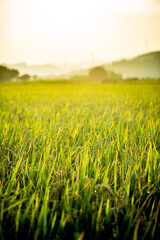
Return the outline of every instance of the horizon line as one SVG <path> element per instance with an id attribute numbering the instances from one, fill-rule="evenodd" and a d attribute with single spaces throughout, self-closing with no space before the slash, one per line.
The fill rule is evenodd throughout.
<path id="1" fill-rule="evenodd" d="M 153 50 L 145 52 L 140 53 L 135 55 L 131 57 L 123 57 L 111 60 L 103 60 L 97 59 L 99 60 L 94 60 L 94 63 L 91 62 L 91 60 L 78 61 L 74 62 L 70 61 L 65 61 L 57 63 L 53 62 L 36 63 L 28 63 L 27 61 L 23 61 L 23 60 L 18 62 L 18 61 L 13 63 L 5 62 L 1 62 L 0 65 L 13 65 L 24 64 L 28 66 L 39 65 L 39 66 L 42 65 L 40 66 L 49 65 L 53 65 L 58 66 L 66 64 L 66 65 L 69 64 L 76 64 L 74 65 L 83 64 L 89 64 L 94 65 L 99 62 L 104 63 L 109 63 L 107 64 L 111 63 L 124 60 L 130 60 L 136 58 L 136 57 L 144 55 L 149 54 L 156 52 L 160 52 L 160 49 L 156 49 L 158 50 Z"/>

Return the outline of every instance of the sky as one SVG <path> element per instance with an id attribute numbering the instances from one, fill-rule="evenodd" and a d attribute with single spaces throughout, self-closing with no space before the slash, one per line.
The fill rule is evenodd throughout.
<path id="1" fill-rule="evenodd" d="M 25 62 L 29 64 L 35 64 L 71 62 L 79 62 L 102 61 L 106 62 L 124 58 L 129 58 L 148 51 L 153 51 L 160 50 L 160 0 L 0 0 L 0 63 L 10 63 Z"/>

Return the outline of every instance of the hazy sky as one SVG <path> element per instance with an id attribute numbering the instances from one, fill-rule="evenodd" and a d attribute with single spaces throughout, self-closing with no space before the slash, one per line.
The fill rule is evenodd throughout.
<path id="1" fill-rule="evenodd" d="M 131 57 L 141 53 L 145 52 L 145 41 L 148 41 L 148 51 L 160 50 L 160 0 L 0 0 L 0 62 L 15 63 L 15 62 L 40 63 L 47 63 L 74 62 L 91 61 L 91 53 L 94 52 L 95 60 L 100 60 L 107 61 L 127 57 Z"/>

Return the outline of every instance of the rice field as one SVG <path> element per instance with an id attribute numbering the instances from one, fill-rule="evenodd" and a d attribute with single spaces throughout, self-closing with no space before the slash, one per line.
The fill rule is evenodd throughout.
<path id="1" fill-rule="evenodd" d="M 160 83 L 156 81 L 150 82 L 143 82 L 133 83 L 97 84 L 60 83 L 60 84 L 36 82 L 30 83 L 0 83 L 0 239 L 35 239 L 71 239 L 79 240 L 86 239 L 157 239 L 160 234 Z"/>

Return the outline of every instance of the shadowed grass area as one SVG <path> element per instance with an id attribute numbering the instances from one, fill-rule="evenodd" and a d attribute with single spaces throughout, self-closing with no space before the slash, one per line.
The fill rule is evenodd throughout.
<path id="1" fill-rule="evenodd" d="M 160 84 L 154 81 L 151 83 L 139 82 L 135 84 L 124 83 L 116 84 L 74 84 L 30 83 L 26 84 L 20 83 L 0 84 L 0 103 L 1 107 L 0 122 L 0 227 L 0 239 L 7 239 L 95 239 L 156 239 L 160 233 L 160 129 Z"/>

